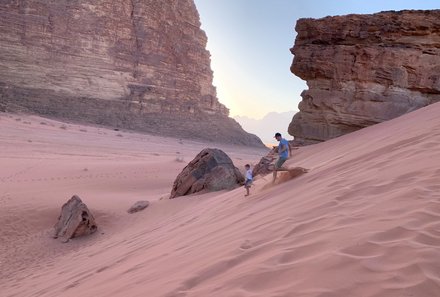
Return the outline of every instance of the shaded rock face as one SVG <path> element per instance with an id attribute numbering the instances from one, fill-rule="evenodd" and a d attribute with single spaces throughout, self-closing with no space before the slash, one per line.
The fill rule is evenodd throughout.
<path id="1" fill-rule="evenodd" d="M 208 148 L 203 150 L 183 169 L 174 182 L 171 194 L 169 199 L 204 191 L 216 191 L 235 188 L 244 182 L 244 178 L 242 174 L 234 165 L 232 161 L 222 150 Z"/>
<path id="2" fill-rule="evenodd" d="M 138 130 L 162 135 L 205 139 L 231 143 L 261 145 L 261 141 L 255 136 L 245 133 L 237 123 L 228 117 L 229 110 L 217 100 L 215 88 L 212 84 L 212 71 L 210 67 L 210 55 L 206 48 L 207 37 L 200 27 L 199 15 L 192 0 L 165 1 L 151 0 L 94 1 L 90 0 L 57 1 L 23 0 L 4 0 L 0 4 L 0 107 L 10 111 L 28 111 L 50 117 Z"/>
<path id="3" fill-rule="evenodd" d="M 416 11 L 384 12 L 371 15 L 353 15 L 330 17 L 319 19 L 302 19 L 297 22 L 296 29 L 298 33 L 293 49 L 294 59 L 291 68 L 292 73 L 307 81 L 309 89 L 302 93 L 302 100 L 299 105 L 300 112 L 295 115 L 289 127 L 289 132 L 298 144 L 309 144 L 327 140 L 373 124 L 388 120 L 433 103 L 440 101 L 440 9 L 430 11 Z"/>
<path id="4" fill-rule="evenodd" d="M 53 237 L 59 239 L 63 242 L 69 241 L 69 239 L 77 237 L 94 233 L 97 229 L 97 225 L 93 216 L 90 212 L 87 207 L 81 200 L 78 196 L 74 195 L 71 199 L 62 206 L 61 213 L 55 226 L 54 227 L 54 233 Z"/>
<path id="5" fill-rule="evenodd" d="M 275 160 L 277 160 L 278 149 L 277 147 L 273 147 L 266 156 L 264 156 L 260 159 L 259 163 L 255 165 L 252 171 L 252 175 L 255 177 L 258 175 L 263 175 L 263 176 L 273 172 L 274 168 Z"/>

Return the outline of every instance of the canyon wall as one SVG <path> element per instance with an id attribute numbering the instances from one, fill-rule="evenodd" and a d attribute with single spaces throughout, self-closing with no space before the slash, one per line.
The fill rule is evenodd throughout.
<path id="1" fill-rule="evenodd" d="M 0 2 L 0 110 L 5 111 L 28 111 L 49 117 L 137 130 L 168 136 L 200 139 L 240 144 L 263 145 L 258 138 L 245 132 L 235 121 L 228 117 L 229 110 L 218 101 L 212 81 L 213 74 L 210 65 L 210 55 L 206 49 L 207 37 L 200 27 L 199 15 L 192 0 L 161 1 L 157 0 L 68 0 L 5 0 Z"/>
<path id="2" fill-rule="evenodd" d="M 299 105 L 299 111 L 294 117 L 289 127 L 289 134 L 295 137 L 295 144 L 310 144 L 323 141 L 387 120 L 436 102 L 440 101 L 440 9 L 429 11 L 391 11 L 368 15 L 354 15 L 327 17 L 320 19 L 302 19 L 297 22 L 296 29 L 298 33 L 294 46 L 291 50 L 294 57 L 290 72 L 307 81 L 308 89 L 301 94 L 302 100 Z"/>

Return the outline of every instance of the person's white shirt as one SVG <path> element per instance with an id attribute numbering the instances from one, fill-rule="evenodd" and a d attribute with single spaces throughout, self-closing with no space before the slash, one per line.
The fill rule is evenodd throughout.
<path id="1" fill-rule="evenodd" d="M 250 169 L 246 171 L 246 180 L 252 180 L 253 179 L 252 174 L 252 173 L 251 169 Z"/>

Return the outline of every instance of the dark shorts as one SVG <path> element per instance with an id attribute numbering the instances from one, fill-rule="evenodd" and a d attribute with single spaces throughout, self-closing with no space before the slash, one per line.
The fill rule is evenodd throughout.
<path id="1" fill-rule="evenodd" d="M 288 158 L 279 157 L 279 158 L 276 163 L 275 165 L 275 169 L 277 169 L 281 168 L 281 167 L 287 159 Z"/>
<path id="2" fill-rule="evenodd" d="M 245 181 L 245 183 L 244 187 L 246 188 L 250 188 L 252 184 L 252 180 L 248 179 Z"/>

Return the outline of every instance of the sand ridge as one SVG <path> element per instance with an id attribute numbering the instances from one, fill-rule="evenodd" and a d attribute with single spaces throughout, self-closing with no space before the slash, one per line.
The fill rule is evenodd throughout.
<path id="1" fill-rule="evenodd" d="M 244 189 L 173 199 L 159 199 L 168 195 L 173 179 L 185 164 L 176 160 L 176 150 L 188 161 L 206 144 L 72 125 L 62 130 L 55 121 L 53 126 L 39 124 L 40 118 L 26 118 L 32 125 L 14 122 L 17 115 L 0 117 L 1 162 L 0 184 L 1 226 L 0 291 L 7 296 L 167 296 L 216 296 L 325 297 L 358 296 L 367 297 L 440 296 L 440 263 L 438 259 L 440 244 L 440 197 L 438 184 L 440 136 L 439 103 L 404 116 L 321 144 L 298 149 L 286 166 L 308 168 L 308 173 L 268 188 L 269 178 L 255 180 L 250 197 L 244 198 Z M 73 240 L 63 245 L 47 237 L 62 204 L 75 192 L 88 204 L 101 227 L 95 236 Z M 239 166 L 257 161 L 265 152 L 227 146 L 226 151 Z M 126 214 L 126 208 L 141 197 L 153 201 L 149 208 L 135 215 Z"/>

